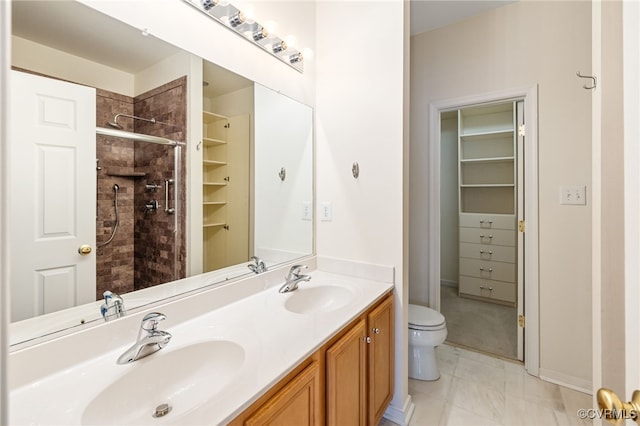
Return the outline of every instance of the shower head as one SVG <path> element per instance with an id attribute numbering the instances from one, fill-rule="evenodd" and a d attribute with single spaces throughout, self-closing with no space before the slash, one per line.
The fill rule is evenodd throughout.
<path id="1" fill-rule="evenodd" d="M 107 122 L 107 125 L 111 127 L 116 129 L 123 130 L 123 128 L 118 122 L 118 118 L 122 116 L 136 120 L 139 120 L 154 124 L 160 124 L 164 125 L 173 126 L 172 124 L 158 121 L 154 118 L 150 118 L 150 119 L 122 113 L 117 113 L 114 117 L 113 121 Z"/>
<path id="2" fill-rule="evenodd" d="M 113 122 L 107 122 L 107 125 L 111 127 L 116 129 L 121 130 L 124 128 L 120 125 L 114 120 Z"/>

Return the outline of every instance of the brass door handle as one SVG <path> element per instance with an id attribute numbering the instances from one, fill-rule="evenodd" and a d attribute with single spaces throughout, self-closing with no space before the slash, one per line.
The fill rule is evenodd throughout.
<path id="1" fill-rule="evenodd" d="M 92 251 L 92 247 L 88 245 L 83 245 L 78 248 L 78 253 L 83 256 L 89 255 Z"/>
<path id="2" fill-rule="evenodd" d="M 597 399 L 598 405 L 602 412 L 603 418 L 615 425 L 622 425 L 625 419 L 631 419 L 640 424 L 640 390 L 634 391 L 630 402 L 626 403 L 621 400 L 611 389 L 605 388 L 600 388 L 597 392 Z"/>

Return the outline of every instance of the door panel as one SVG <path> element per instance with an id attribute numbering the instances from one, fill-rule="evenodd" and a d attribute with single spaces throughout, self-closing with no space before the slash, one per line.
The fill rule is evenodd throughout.
<path id="1" fill-rule="evenodd" d="M 95 300 L 95 252 L 81 256 L 77 249 L 82 245 L 95 246 L 95 151 L 95 89 L 14 71 L 12 77 L 11 105 L 13 122 L 11 129 L 9 150 L 10 176 L 9 199 L 11 223 L 9 240 L 12 266 L 11 277 L 11 320 L 15 321 L 51 312 Z M 59 289 L 65 289 L 62 295 L 56 294 Z"/>

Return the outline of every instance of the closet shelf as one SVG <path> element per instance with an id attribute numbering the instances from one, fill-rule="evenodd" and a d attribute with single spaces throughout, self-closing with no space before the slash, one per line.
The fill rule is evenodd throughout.
<path id="1" fill-rule="evenodd" d="M 227 204 L 226 201 L 206 201 L 202 203 L 204 204 L 202 205 L 208 206 L 225 205 Z"/>
<path id="2" fill-rule="evenodd" d="M 203 120 L 204 124 L 209 124 L 217 121 L 228 120 L 228 117 L 210 112 L 206 111 L 203 111 Z"/>
<path id="3" fill-rule="evenodd" d="M 461 184 L 460 187 L 463 188 L 493 188 L 510 187 L 512 188 L 516 186 L 513 184 Z"/>
<path id="4" fill-rule="evenodd" d="M 512 156 L 507 157 L 491 157 L 483 158 L 465 159 L 461 159 L 460 162 L 462 164 L 485 164 L 490 163 L 513 162 L 516 158 Z"/>
<path id="5" fill-rule="evenodd" d="M 484 136 L 508 136 L 513 135 L 514 130 L 512 127 L 508 129 L 503 129 L 487 131 L 474 132 L 470 132 L 459 135 L 461 139 L 476 138 L 480 139 Z"/>
<path id="6" fill-rule="evenodd" d="M 219 222 L 217 223 L 205 223 L 203 224 L 203 228 L 208 228 L 221 227 L 226 225 L 227 224 L 223 222 Z"/>
<path id="7" fill-rule="evenodd" d="M 227 144 L 227 142 L 223 140 L 205 137 L 203 137 L 203 142 L 205 146 L 214 146 Z"/>
<path id="8" fill-rule="evenodd" d="M 227 165 L 227 162 L 222 161 L 210 160 L 203 160 L 203 165 L 208 166 L 220 166 Z"/>
<path id="9" fill-rule="evenodd" d="M 220 187 L 228 185 L 228 183 L 226 182 L 203 182 L 203 186 L 207 186 Z"/>

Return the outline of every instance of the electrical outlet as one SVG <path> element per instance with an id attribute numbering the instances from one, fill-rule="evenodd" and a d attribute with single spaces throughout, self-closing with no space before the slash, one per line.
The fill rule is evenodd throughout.
<path id="1" fill-rule="evenodd" d="M 560 204 L 567 205 L 586 205 L 586 186 L 582 185 L 577 185 L 573 186 L 562 186 L 560 189 Z"/>
<path id="2" fill-rule="evenodd" d="M 307 202 L 302 202 L 302 220 L 312 221 L 310 220 L 312 220 L 312 202 L 311 202 L 305 201 Z"/>
<path id="3" fill-rule="evenodd" d="M 320 206 L 320 220 L 323 221 L 332 221 L 332 206 L 331 202 L 322 202 Z"/>

